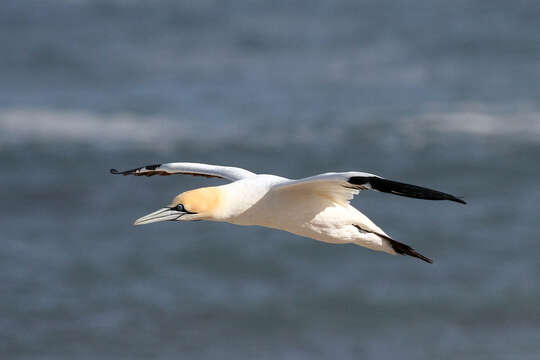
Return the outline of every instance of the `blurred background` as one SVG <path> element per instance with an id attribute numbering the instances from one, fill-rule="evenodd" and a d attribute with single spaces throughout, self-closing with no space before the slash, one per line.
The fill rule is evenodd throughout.
<path id="1" fill-rule="evenodd" d="M 30 1 L 6 0 L 0 10 L 0 158 L 1 162 L 0 351 L 3 359 L 322 359 L 326 358 L 419 359 L 538 359 L 540 355 L 540 250 L 538 232 L 540 157 L 540 4 L 535 1 L 298 1 L 52 0 Z M 463 196 L 470 204 L 422 201 L 371 192 L 363 193 L 352 203 L 394 238 L 410 245 L 436 261 L 432 266 L 412 258 L 391 256 L 352 245 L 329 245 L 274 230 L 215 223 L 164 223 L 133 228 L 133 220 L 168 203 L 175 195 L 190 188 L 221 184 L 219 180 L 175 176 L 144 178 L 111 176 L 108 168 L 124 169 L 176 160 L 240 166 L 258 172 L 298 178 L 328 171 L 365 171 Z"/>

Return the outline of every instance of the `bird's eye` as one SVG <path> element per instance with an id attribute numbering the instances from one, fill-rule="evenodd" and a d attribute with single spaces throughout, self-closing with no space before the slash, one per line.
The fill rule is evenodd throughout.
<path id="1" fill-rule="evenodd" d="M 183 205 L 182 204 L 178 204 L 177 206 L 176 204 L 175 210 L 182 212 L 186 211 L 185 210 Z"/>

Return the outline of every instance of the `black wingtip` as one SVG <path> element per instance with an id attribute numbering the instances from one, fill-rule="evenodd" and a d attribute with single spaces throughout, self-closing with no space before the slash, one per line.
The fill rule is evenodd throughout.
<path id="1" fill-rule="evenodd" d="M 123 176 L 130 174 L 134 172 L 132 170 L 122 171 L 118 171 L 117 169 L 111 168 L 110 171 L 111 174 L 118 175 L 125 175 Z"/>
<path id="2" fill-rule="evenodd" d="M 118 171 L 117 169 L 111 168 L 110 171 L 111 174 L 120 175 L 124 175 L 124 176 L 128 175 L 143 176 L 141 175 L 148 176 L 152 176 L 157 174 L 160 175 L 165 175 L 169 174 L 165 171 L 155 171 L 162 165 L 160 164 L 152 164 L 154 165 L 149 165 L 141 167 L 123 171 Z"/>
<path id="3" fill-rule="evenodd" d="M 456 202 L 463 204 L 467 204 L 465 200 L 464 201 L 461 197 L 457 197 L 449 194 L 444 194 L 447 195 L 444 200 L 448 200 Z"/>
<path id="4" fill-rule="evenodd" d="M 396 253 L 401 255 L 405 255 L 418 258 L 430 264 L 433 264 L 433 260 L 419 253 L 411 247 L 408 245 L 399 242 L 392 239 L 386 239 L 389 241 L 392 248 Z"/>
<path id="5" fill-rule="evenodd" d="M 443 195 L 438 199 L 434 199 L 437 200 L 447 200 L 456 202 L 466 205 L 467 203 L 463 198 L 448 194 L 439 192 L 439 194 Z"/>
<path id="6" fill-rule="evenodd" d="M 411 256 L 416 257 L 430 264 L 433 264 L 433 260 L 418 253 L 415 254 L 417 255 L 413 255 Z"/>
<path id="7" fill-rule="evenodd" d="M 362 186 L 365 185 L 370 185 L 372 190 L 413 198 L 429 200 L 447 200 L 457 202 L 463 204 L 467 204 L 464 200 L 447 193 L 415 185 L 390 180 L 375 176 L 356 176 L 348 178 L 348 182 L 354 185 Z"/>

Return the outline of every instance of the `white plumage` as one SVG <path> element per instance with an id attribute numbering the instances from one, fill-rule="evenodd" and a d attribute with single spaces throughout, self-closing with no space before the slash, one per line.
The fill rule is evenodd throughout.
<path id="1" fill-rule="evenodd" d="M 350 205 L 349 201 L 363 189 L 368 189 L 416 198 L 434 200 L 449 200 L 466 204 L 463 200 L 445 193 L 413 185 L 388 180 L 372 174 L 360 172 L 327 173 L 297 180 L 293 180 L 278 176 L 262 174 L 256 174 L 241 168 L 193 163 L 170 163 L 146 166 L 121 172 L 111 168 L 111 173 L 116 174 L 143 176 L 181 174 L 187 174 L 228 179 L 233 182 L 220 186 L 199 188 L 178 194 L 168 206 L 138 219 L 134 224 L 139 225 L 168 220 L 177 221 L 204 220 L 226 222 L 239 225 L 255 225 L 278 229 L 324 242 L 340 244 L 353 243 L 376 251 L 413 256 L 431 263 L 431 259 L 420 254 L 409 246 L 394 240 L 362 213 Z"/>

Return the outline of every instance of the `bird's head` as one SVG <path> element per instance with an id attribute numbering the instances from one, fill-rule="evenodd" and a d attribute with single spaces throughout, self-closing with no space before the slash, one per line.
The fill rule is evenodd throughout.
<path id="1" fill-rule="evenodd" d="M 156 222 L 169 221 L 218 220 L 220 220 L 223 201 L 223 190 L 218 187 L 206 187 L 184 192 L 176 196 L 169 205 L 154 212 L 135 220 L 134 225 L 142 225 Z"/>

